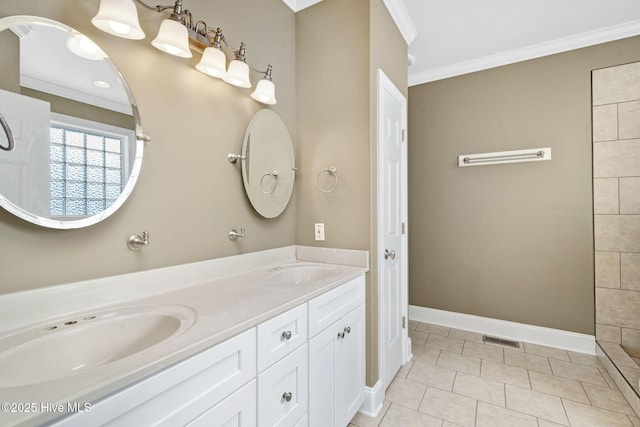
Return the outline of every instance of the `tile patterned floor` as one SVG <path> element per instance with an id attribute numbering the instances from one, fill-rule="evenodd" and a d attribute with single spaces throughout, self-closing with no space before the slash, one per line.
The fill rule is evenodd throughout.
<path id="1" fill-rule="evenodd" d="M 401 368 L 387 390 L 384 406 L 376 419 L 357 414 L 348 427 L 411 427 L 415 426 L 438 427 L 556 427 L 560 426 L 583 427 L 640 427 L 640 421 L 596 357 L 522 342 L 520 349 L 483 343 L 481 334 L 410 321 L 409 325 L 413 348 L 413 359 Z"/>

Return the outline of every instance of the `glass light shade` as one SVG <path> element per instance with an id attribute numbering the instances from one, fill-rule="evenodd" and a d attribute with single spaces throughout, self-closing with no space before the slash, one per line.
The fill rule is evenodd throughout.
<path id="1" fill-rule="evenodd" d="M 192 54 L 189 47 L 189 36 L 187 28 L 180 23 L 171 19 L 166 19 L 162 21 L 157 37 L 150 43 L 156 48 L 172 55 L 185 58 L 191 58 Z"/>
<path id="2" fill-rule="evenodd" d="M 244 62 L 239 60 L 233 60 L 229 65 L 226 76 L 222 79 L 226 82 L 235 86 L 246 88 L 250 88 L 251 84 L 249 78 L 249 69 L 248 65 Z"/>
<path id="3" fill-rule="evenodd" d="M 113 35 L 124 38 L 131 39 L 145 39 L 145 34 L 141 28 L 138 19 L 137 10 L 133 0 L 100 0 L 100 4 L 98 14 L 90 21 L 99 29 Z"/>
<path id="4" fill-rule="evenodd" d="M 226 74 L 226 56 L 220 49 L 213 47 L 207 47 L 204 51 L 203 55 L 200 61 L 196 66 L 196 69 L 210 76 L 223 79 Z"/>
<path id="5" fill-rule="evenodd" d="M 66 44 L 67 48 L 76 55 L 89 60 L 103 60 L 107 55 L 92 41 L 84 35 L 78 32 L 72 32 L 72 35 L 67 39 Z"/>
<path id="6" fill-rule="evenodd" d="M 273 82 L 267 79 L 263 79 L 258 82 L 255 91 L 251 94 L 251 98 L 261 103 L 269 105 L 275 105 L 277 102 L 275 96 L 275 86 Z"/>

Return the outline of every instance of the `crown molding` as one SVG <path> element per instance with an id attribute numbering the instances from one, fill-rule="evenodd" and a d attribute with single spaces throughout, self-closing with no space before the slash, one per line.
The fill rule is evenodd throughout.
<path id="1" fill-rule="evenodd" d="M 383 0 L 384 3 L 406 42 L 408 45 L 414 40 L 418 33 L 402 1 L 400 0 Z"/>
<path id="2" fill-rule="evenodd" d="M 472 60 L 433 69 L 417 73 L 410 73 L 408 80 L 409 86 L 413 86 L 447 78 L 515 63 L 599 44 L 639 35 L 640 31 L 640 19 L 629 22 L 592 31 L 580 33 L 575 35 L 553 40 L 519 49 L 512 50 Z"/>
<path id="3" fill-rule="evenodd" d="M 302 10 L 322 1 L 323 0 L 282 0 L 290 9 L 296 13 Z"/>

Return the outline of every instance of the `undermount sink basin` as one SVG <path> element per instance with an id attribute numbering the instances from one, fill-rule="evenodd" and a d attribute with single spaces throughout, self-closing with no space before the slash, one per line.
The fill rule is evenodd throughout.
<path id="1" fill-rule="evenodd" d="M 339 272 L 339 269 L 333 266 L 326 265 L 328 266 L 313 264 L 290 264 L 272 268 L 269 270 L 270 274 L 269 277 L 271 281 L 280 282 L 286 284 L 301 284 L 325 279 L 330 277 Z"/>
<path id="2" fill-rule="evenodd" d="M 168 306 L 144 306 L 113 309 L 67 317 L 59 321 L 28 328 L 0 338 L 0 388 L 15 387 L 42 383 L 75 375 L 116 362 L 160 344 L 182 333 L 192 326 L 196 318 L 195 311 L 184 306 L 170 305 Z"/>

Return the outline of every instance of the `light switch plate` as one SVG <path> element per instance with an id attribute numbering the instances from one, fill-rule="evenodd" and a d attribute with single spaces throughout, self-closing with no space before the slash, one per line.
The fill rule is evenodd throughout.
<path id="1" fill-rule="evenodd" d="M 315 223 L 315 231 L 314 233 L 316 242 L 317 241 L 324 241 L 325 239 L 325 234 L 324 223 Z"/>

